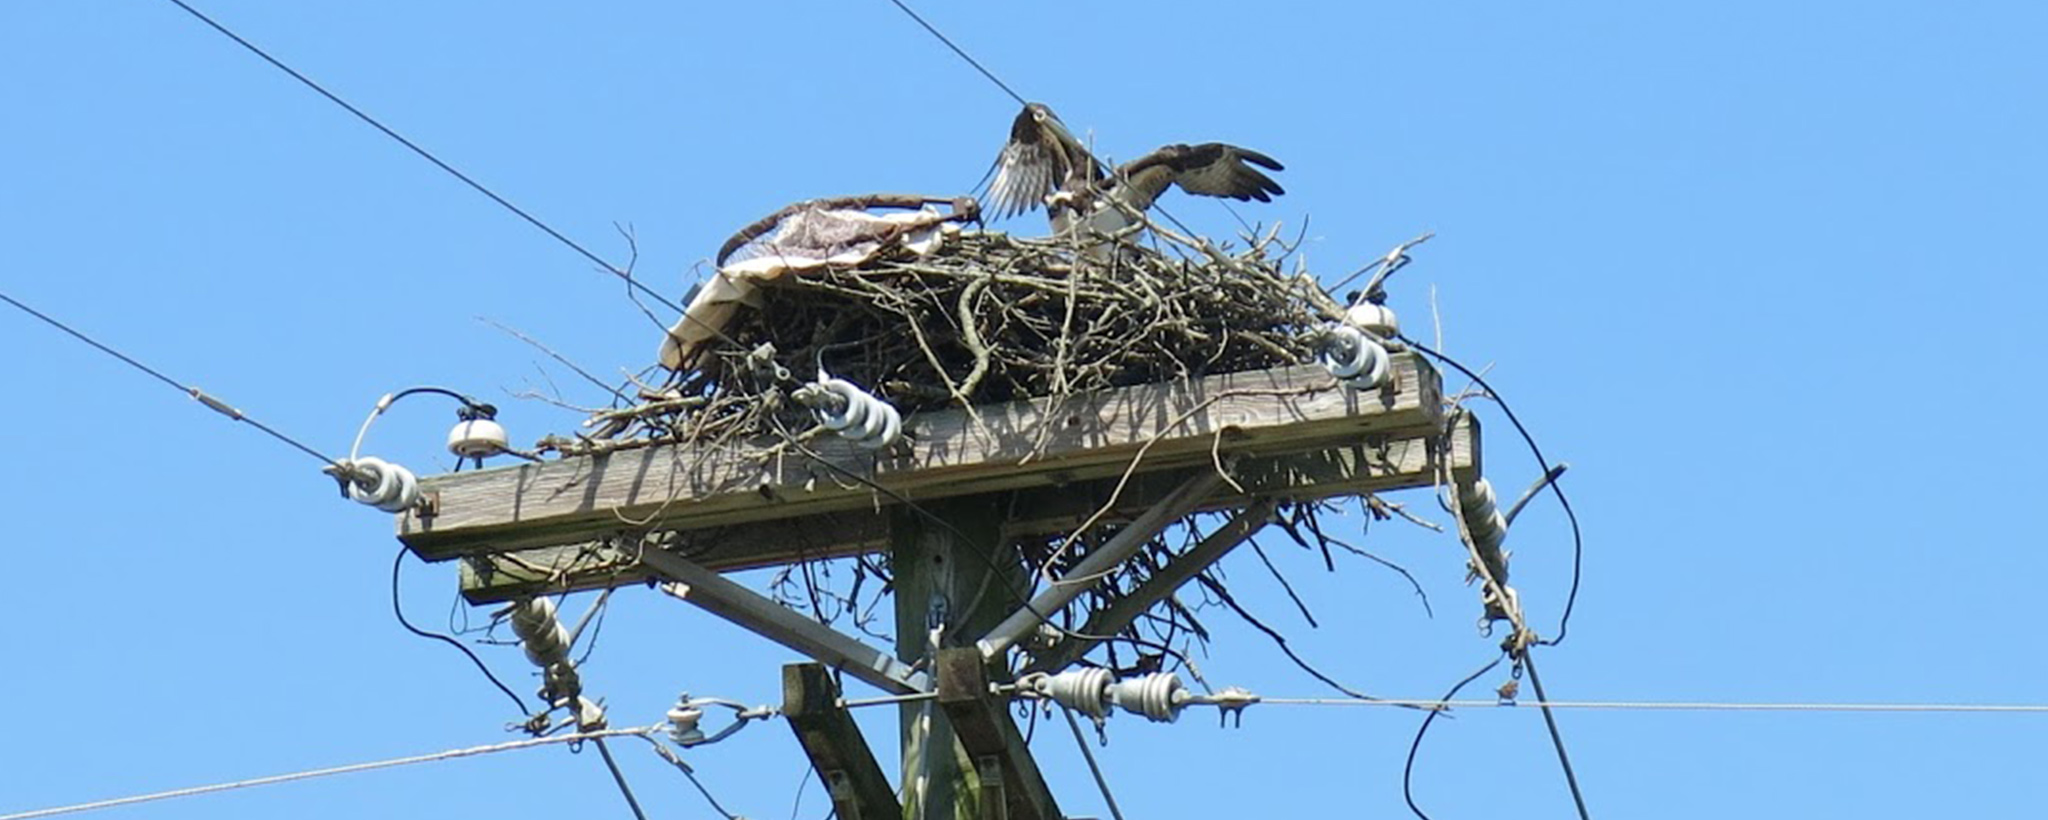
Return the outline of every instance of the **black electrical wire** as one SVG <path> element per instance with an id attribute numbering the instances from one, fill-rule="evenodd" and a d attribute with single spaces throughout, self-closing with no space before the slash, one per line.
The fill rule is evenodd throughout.
<path id="1" fill-rule="evenodd" d="M 1030 105 L 1026 99 L 938 29 L 900 0 L 888 0 L 995 85 L 1020 105 Z M 1192 236 L 1195 232 L 1155 202 L 1151 209 L 1164 217 L 1183 233 Z M 1088 159 L 1099 172 L 1108 168 L 1084 146 L 1083 151 L 1089 154 Z M 1225 202 L 1218 200 L 1220 204 L 1249 229 L 1249 225 Z M 985 175 L 982 182 L 986 182 L 989 177 Z"/>
<path id="2" fill-rule="evenodd" d="M 491 683 L 512 700 L 522 713 L 530 717 L 531 713 L 524 701 L 498 678 L 470 648 L 449 636 L 424 630 L 412 624 L 403 613 L 399 591 L 400 570 L 408 549 L 401 546 L 394 559 L 391 576 L 391 592 L 392 610 L 398 621 L 405 629 L 417 636 L 446 643 L 463 653 Z"/>
<path id="3" fill-rule="evenodd" d="M 638 820 L 647 820 L 647 816 L 637 800 L 628 783 L 609 750 L 604 738 L 600 737 L 593 740 L 605 764 L 632 812 Z"/>
<path id="4" fill-rule="evenodd" d="M 1404 799 L 1412 812 L 1422 820 L 1430 820 L 1429 816 L 1414 801 L 1412 789 L 1412 775 L 1414 765 L 1420 745 L 1434 719 L 1444 710 L 1440 708 L 1430 709 L 1422 722 L 1413 740 L 1404 765 L 1402 784 Z M 1495 668 L 1506 655 L 1496 657 L 1487 664 L 1469 675 L 1450 688 L 1440 701 L 1450 701 L 1468 684 Z"/>
<path id="5" fill-rule="evenodd" d="M 1002 90 L 1021 105 L 1028 105 L 1027 100 L 1015 91 L 1011 87 L 908 6 L 901 0 L 889 0 L 893 4 Z"/>
<path id="6" fill-rule="evenodd" d="M 626 283 L 629 287 L 729 342 L 734 341 L 719 329 L 690 316 L 677 304 L 539 219 L 316 82 L 182 0 L 167 0 L 171 3 L 418 155 Z"/>
<path id="7" fill-rule="evenodd" d="M 1521 657 L 1522 664 L 1527 671 L 1536 692 L 1539 704 L 1550 737 L 1564 773 L 1579 816 L 1582 820 L 1591 820 L 1571 762 L 1568 756 L 1546 694 L 1530 653 L 1524 651 Z"/>
<path id="8" fill-rule="evenodd" d="M 1451 367 L 1472 380 L 1492 398 L 1525 442 L 1542 470 L 1547 474 L 1555 467 L 1546 458 L 1532 435 L 1519 419 L 1502 396 L 1476 372 L 1459 362 L 1404 335 L 1399 335 L 1398 339 L 1405 344 Z M 1557 480 L 1548 481 L 1548 487 L 1557 499 L 1568 520 L 1572 534 L 1573 546 L 1572 575 L 1566 603 L 1563 609 L 1556 636 L 1535 642 L 1544 645 L 1558 645 L 1565 639 L 1580 587 L 1583 552 L 1583 538 L 1580 524 L 1568 499 Z"/>
<path id="9" fill-rule="evenodd" d="M 232 420 L 244 423 L 297 450 L 345 472 L 349 469 L 340 462 L 301 442 L 255 419 L 196 387 L 188 386 L 89 336 L 84 333 L 1 292 L 0 299 L 30 315 L 113 357 L 139 371 L 160 381 Z"/>

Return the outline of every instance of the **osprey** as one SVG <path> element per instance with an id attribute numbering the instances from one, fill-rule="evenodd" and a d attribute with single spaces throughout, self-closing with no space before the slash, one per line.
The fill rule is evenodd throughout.
<path id="1" fill-rule="evenodd" d="M 1013 122 L 1011 134 L 994 165 L 988 191 L 996 217 L 1016 215 L 1046 205 L 1055 234 L 1084 223 L 1102 233 L 1113 233 L 1134 223 L 1132 214 L 1145 212 L 1169 186 L 1176 185 L 1190 194 L 1266 202 L 1285 190 L 1253 165 L 1276 171 L 1284 166 L 1263 153 L 1224 143 L 1170 144 L 1108 172 L 1047 106 L 1029 102 Z"/>

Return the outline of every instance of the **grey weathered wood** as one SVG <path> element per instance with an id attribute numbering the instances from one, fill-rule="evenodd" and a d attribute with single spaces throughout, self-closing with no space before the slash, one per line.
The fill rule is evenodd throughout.
<path id="1" fill-rule="evenodd" d="M 1002 655 L 1011 646 L 1092 586 L 1094 582 L 1069 580 L 1095 578 L 1113 572 L 1155 536 L 1199 507 L 1222 482 L 1222 474 L 1213 470 L 1198 472 L 1154 506 L 1144 511 L 1128 525 L 1076 563 L 1058 580 L 1048 585 L 975 643 L 985 657 L 994 658 Z"/>
<path id="2" fill-rule="evenodd" d="M 919 510 L 897 507 L 890 515 L 891 545 L 898 660 L 907 663 L 923 661 L 929 669 L 934 663 L 929 631 L 934 614 L 945 627 L 940 646 L 958 646 L 989 629 L 1024 591 L 1023 567 L 1014 550 L 1002 540 L 1001 529 L 1004 507 L 993 495 L 937 501 Z M 955 738 L 949 715 L 927 703 L 906 704 L 900 709 L 904 783 L 926 777 L 925 817 L 973 818 L 981 801 L 974 757 Z M 906 803 L 916 800 L 916 792 L 906 788 Z M 919 727 L 928 715 L 928 732 Z"/>
<path id="3" fill-rule="evenodd" d="M 894 820 L 902 813 L 891 786 L 859 728 L 845 707 L 839 705 L 839 691 L 823 664 L 805 663 L 783 666 L 783 713 L 837 810 L 837 816 L 849 820 Z"/>
<path id="4" fill-rule="evenodd" d="M 657 576 L 679 583 L 676 597 L 779 644 L 840 669 L 857 678 L 893 694 L 908 694 L 930 691 L 929 677 L 887 654 L 793 610 L 720 575 L 673 554 L 651 549 L 641 559 Z"/>
<path id="5" fill-rule="evenodd" d="M 1241 508 L 1256 498 L 1302 500 L 1430 486 L 1437 480 L 1440 466 L 1427 435 L 1403 438 L 1374 433 L 1348 446 L 1287 456 L 1240 459 L 1231 472 L 1244 494 L 1225 484 L 1202 508 L 1208 510 Z M 845 556 L 880 551 L 887 541 L 887 517 L 868 510 L 681 532 L 679 550 L 707 569 L 729 571 L 809 559 Z M 473 556 L 462 563 L 462 593 L 473 603 L 491 603 L 542 592 L 589 589 L 636 582 L 649 577 L 644 569 L 618 565 L 623 555 L 603 546 L 580 543 L 520 551 L 504 556 Z M 1107 503 L 1113 508 L 1102 520 L 1122 524 L 1152 505 L 1196 471 L 1214 469 L 1205 461 L 1198 465 L 1135 475 L 1110 505 L 1114 478 L 1075 482 L 1062 486 L 1017 490 L 1010 507 L 1016 511 L 1004 524 L 1006 536 L 1023 537 L 1070 531 Z M 1478 474 L 1481 464 L 1477 421 L 1450 432 L 1449 468 L 1461 474 Z"/>
<path id="6" fill-rule="evenodd" d="M 426 478 L 422 487 L 438 497 L 436 512 L 427 518 L 409 512 L 398 519 L 398 537 L 427 560 L 587 541 L 632 528 L 697 529 L 875 507 L 889 496 L 844 476 L 857 474 L 892 493 L 920 501 L 1035 486 L 1057 485 L 1122 474 L 1142 449 L 1144 470 L 1188 467 L 1210 460 L 1213 451 L 1264 457 L 1318 451 L 1355 442 L 1371 432 L 1434 430 L 1442 418 L 1440 378 L 1432 367 L 1410 352 L 1393 356 L 1393 377 L 1383 389 L 1362 393 L 1340 385 L 1319 367 L 1297 367 L 1131 387 L 1078 396 L 979 407 L 973 416 L 960 409 L 915 414 L 905 422 L 911 442 L 896 454 L 878 457 L 831 436 L 813 442 L 818 459 L 770 441 L 741 446 L 668 445 Z"/>
<path id="7" fill-rule="evenodd" d="M 1025 672 L 1056 672 L 1084 656 L 1098 641 L 1080 636 L 1113 636 L 1131 625 L 1141 615 L 1249 538 L 1270 521 L 1276 505 L 1271 499 L 1260 499 L 1253 502 L 1227 522 L 1212 531 L 1199 543 L 1173 559 L 1124 596 L 1092 614 L 1083 627 L 1072 634 L 1064 635 L 1049 649 L 1033 654 L 1025 668 Z"/>
<path id="8" fill-rule="evenodd" d="M 995 758 L 1004 779 L 1003 795 L 1010 820 L 1062 820 L 1057 803 L 1003 704 L 991 696 L 989 679 L 981 653 L 972 647 L 941 650 L 937 665 L 938 704 L 950 719 L 959 740 L 972 759 Z"/>

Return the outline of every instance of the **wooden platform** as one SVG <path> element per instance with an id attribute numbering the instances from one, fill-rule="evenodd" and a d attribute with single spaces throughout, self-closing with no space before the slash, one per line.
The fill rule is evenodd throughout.
<path id="1" fill-rule="evenodd" d="M 1205 506 L 1220 509 L 1244 504 L 1247 496 L 1310 498 L 1429 485 L 1442 467 L 1476 471 L 1479 461 L 1477 430 L 1465 428 L 1444 439 L 1449 465 L 1439 464 L 1430 440 L 1442 437 L 1441 381 L 1433 367 L 1410 352 L 1394 355 L 1395 377 L 1382 389 L 1364 393 L 1342 386 L 1318 367 L 1297 367 L 1131 387 L 1086 396 L 920 413 L 905 420 L 910 442 L 886 457 L 858 450 L 833 436 L 816 437 L 804 449 L 768 442 L 721 448 L 669 445 L 426 478 L 423 487 L 438 500 L 435 516 L 401 515 L 397 536 L 424 559 L 517 555 L 465 563 L 464 593 L 479 603 L 528 592 L 551 571 L 591 562 L 585 546 L 611 536 L 675 530 L 683 552 L 708 569 L 731 570 L 876 549 L 886 540 L 879 510 L 904 498 L 914 502 L 1008 490 L 1020 490 L 1008 528 L 1017 535 L 1064 531 L 1108 502 L 1116 483 L 1130 470 L 1132 476 L 1111 509 L 1126 518 L 1195 471 L 1232 457 L 1243 492 L 1230 488 Z M 622 580 L 614 575 L 583 577 L 571 572 L 573 586 L 595 586 Z"/>

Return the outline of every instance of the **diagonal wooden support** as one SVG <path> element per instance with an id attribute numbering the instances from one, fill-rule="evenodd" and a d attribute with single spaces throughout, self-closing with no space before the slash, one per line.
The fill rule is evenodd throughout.
<path id="1" fill-rule="evenodd" d="M 830 665 L 893 694 L 909 694 L 931 691 L 928 677 L 896 659 L 894 655 L 872 647 L 817 622 L 712 571 L 665 551 L 649 550 L 640 559 L 662 577 L 684 585 L 678 597 L 750 631 Z"/>
<path id="2" fill-rule="evenodd" d="M 976 763 L 976 769 L 1001 773 L 1001 796 L 1006 820 L 1062 820 L 1056 801 L 1003 703 L 992 695 L 983 656 L 973 647 L 940 649 L 937 659 L 938 706 L 945 712 L 962 747 Z M 982 795 L 986 797 L 989 784 L 984 783 Z"/>
<path id="3" fill-rule="evenodd" d="M 1131 625 L 1138 617 L 1249 538 L 1270 521 L 1276 504 L 1271 498 L 1254 502 L 1191 548 L 1154 573 L 1128 594 L 1093 614 L 1078 632 L 1064 636 L 1052 648 L 1032 657 L 1025 667 L 1025 672 L 1055 672 L 1077 661 L 1099 642 L 1095 639 L 1081 636 L 1113 636 Z"/>
<path id="4" fill-rule="evenodd" d="M 782 711 L 834 803 L 837 818 L 844 820 L 898 820 L 902 811 L 879 764 L 847 709 L 839 704 L 840 693 L 825 666 L 814 662 L 783 666 L 784 701 Z"/>
<path id="5" fill-rule="evenodd" d="M 1222 473 L 1211 469 L 1196 474 L 1101 545 L 1091 551 L 1062 578 L 1054 581 L 976 644 L 985 657 L 998 657 L 1018 640 L 1027 635 L 1053 613 L 1058 612 L 1092 585 L 1091 581 L 1067 579 L 1091 579 L 1114 569 L 1167 527 L 1197 509 L 1210 494 L 1224 482 Z"/>

